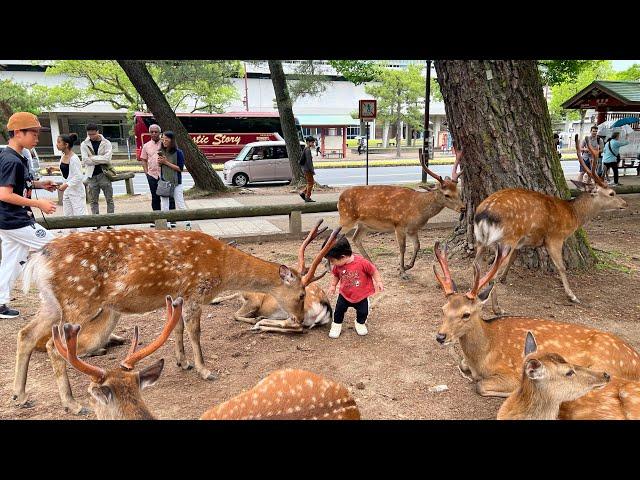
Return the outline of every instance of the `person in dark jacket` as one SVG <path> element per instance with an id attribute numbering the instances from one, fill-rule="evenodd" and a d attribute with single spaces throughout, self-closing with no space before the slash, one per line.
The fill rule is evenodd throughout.
<path id="1" fill-rule="evenodd" d="M 305 190 L 299 192 L 300 197 L 306 202 L 316 202 L 310 198 L 313 187 L 315 182 L 314 177 L 315 173 L 313 165 L 311 150 L 314 146 L 315 142 L 315 138 L 311 136 L 306 137 L 307 146 L 304 148 L 300 162 L 302 172 L 305 176 L 307 182 Z"/>

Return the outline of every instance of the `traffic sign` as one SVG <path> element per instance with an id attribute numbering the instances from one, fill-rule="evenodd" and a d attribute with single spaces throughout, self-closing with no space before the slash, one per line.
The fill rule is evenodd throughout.
<path id="1" fill-rule="evenodd" d="M 377 100 L 373 99 L 372 100 L 366 99 L 368 100 L 359 100 L 359 118 L 365 121 L 370 121 L 375 119 L 377 114 Z"/>

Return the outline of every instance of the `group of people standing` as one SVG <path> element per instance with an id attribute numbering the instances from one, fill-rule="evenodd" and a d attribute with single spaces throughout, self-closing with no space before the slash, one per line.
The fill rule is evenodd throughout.
<path id="1" fill-rule="evenodd" d="M 585 164 L 592 170 L 595 168 L 596 173 L 608 179 L 609 186 L 617 186 L 621 185 L 619 182 L 618 163 L 620 162 L 620 156 L 619 151 L 622 146 L 629 144 L 629 141 L 620 140 L 620 131 L 613 132 L 611 138 L 605 142 L 597 135 L 598 127 L 593 126 L 590 131 L 590 135 L 584 138 L 581 143 L 580 148 Z M 589 178 L 581 164 L 579 174 L 577 180 L 581 182 L 585 181 L 588 182 Z M 598 158 L 594 159 L 589 146 L 594 150 L 598 152 Z M 609 170 L 613 171 L 613 179 L 609 179 Z"/>

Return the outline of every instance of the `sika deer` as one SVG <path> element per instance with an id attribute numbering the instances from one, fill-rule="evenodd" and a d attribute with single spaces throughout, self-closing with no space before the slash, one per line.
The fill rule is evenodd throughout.
<path id="1" fill-rule="evenodd" d="M 550 257 L 559 273 L 566 293 L 572 302 L 579 303 L 578 299 L 572 291 L 567 280 L 566 271 L 562 257 L 562 247 L 567 237 L 603 210 L 627 208 L 627 203 L 594 172 L 587 168 L 578 150 L 578 159 L 587 173 L 596 184 L 571 181 L 584 192 L 575 199 L 567 200 L 526 189 L 503 189 L 489 196 L 477 207 L 474 219 L 474 231 L 477 262 L 486 248 L 496 243 L 511 247 L 511 252 L 499 280 L 504 284 L 510 267 L 517 255 L 517 251 L 524 247 L 545 247 Z M 493 312 L 500 315 L 504 313 L 498 304 L 495 288 L 492 295 Z"/>
<path id="2" fill-rule="evenodd" d="M 364 257 L 372 261 L 365 250 L 361 239 L 364 233 L 369 230 L 385 232 L 394 230 L 400 252 L 400 277 L 408 280 L 407 270 L 413 268 L 420 246 L 418 232 L 430 219 L 446 207 L 462 213 L 466 208 L 460 197 L 458 186 L 458 178 L 462 173 L 456 172 L 463 151 L 456 152 L 456 160 L 453 167 L 452 176 L 443 178 L 433 172 L 426 166 L 423 155 L 420 154 L 422 167 L 426 172 L 438 181 L 437 185 L 426 192 L 403 187 L 387 186 L 362 186 L 352 187 L 343 191 L 338 200 L 338 209 L 340 216 L 340 224 L 346 231 L 356 227 L 352 240 Z M 404 265 L 407 236 L 412 240 L 414 251 L 409 265 Z"/>
<path id="3" fill-rule="evenodd" d="M 464 355 L 459 368 L 477 381 L 476 390 L 482 396 L 507 396 L 519 386 L 522 361 L 521 339 L 529 330 L 539 339 L 542 350 L 558 352 L 570 362 L 589 368 L 607 370 L 610 374 L 633 380 L 640 380 L 640 355 L 630 346 L 617 336 L 579 325 L 557 322 L 535 317 L 524 317 L 506 316 L 483 320 L 481 314 L 483 305 L 488 299 L 494 284 L 489 284 L 509 254 L 509 247 L 504 248 L 499 243 L 495 260 L 489 271 L 481 278 L 478 264 L 474 263 L 474 286 L 465 294 L 458 293 L 457 288 L 451 277 L 446 256 L 446 248 L 442 252 L 437 242 L 434 250 L 444 276 L 439 275 L 434 264 L 434 272 L 447 298 L 447 303 L 442 307 L 443 321 L 435 339 L 444 346 L 458 339 Z"/>
<path id="4" fill-rule="evenodd" d="M 534 336 L 531 332 L 527 332 L 524 352 L 525 356 L 521 382 L 517 390 L 513 392 L 501 406 L 497 415 L 497 420 L 557 420 L 562 403 L 578 399 L 587 393 L 606 386 L 612 378 L 605 372 L 599 372 L 568 363 L 563 357 L 555 353 L 536 353 L 537 348 Z"/>
<path id="5" fill-rule="evenodd" d="M 206 411 L 202 416 L 202 420 L 231 419 L 360 419 L 360 413 L 348 390 L 343 386 L 314 373 L 302 370 L 285 369 L 274 372 L 261 381 L 252 389 Z M 65 343 L 61 340 L 58 324 L 52 327 L 53 339 L 56 350 L 70 365 L 91 377 L 92 381 L 89 387 L 97 418 L 101 420 L 146 420 L 155 418 L 144 403 L 140 391 L 157 382 L 164 365 L 164 359 L 160 360 L 140 372 L 131 371 L 138 362 L 158 349 L 166 340 L 181 316 L 182 299 L 178 298 L 174 303 L 168 295 L 167 300 L 167 322 L 160 337 L 143 349 L 135 351 L 138 340 L 138 330 L 136 326 L 130 351 L 125 360 L 120 363 L 120 367 L 109 371 L 93 366 L 78 358 L 77 353 L 78 336 L 82 329 L 80 325 L 65 324 L 63 328 Z"/>
<path id="6" fill-rule="evenodd" d="M 211 305 L 236 298 L 240 298 L 244 304 L 233 315 L 235 320 L 255 324 L 263 319 L 276 320 L 282 320 L 287 318 L 287 314 L 273 296 L 259 292 L 243 291 L 222 297 L 218 297 L 211 301 Z M 314 278 L 305 290 L 306 294 L 304 302 L 304 319 L 301 327 L 311 328 L 323 325 L 332 320 L 332 308 L 328 298 L 320 286 L 315 282 L 328 273 L 326 269 L 322 274 Z M 307 273 L 308 269 L 305 265 L 305 250 L 309 243 L 316 238 L 328 228 L 317 231 L 323 221 L 321 218 L 316 224 L 300 247 L 297 270 L 301 274 Z M 272 327 L 261 326 L 257 328 L 263 331 L 272 331 L 267 329 Z M 293 332 L 289 328 L 286 332 Z M 300 333 L 303 330 L 295 330 Z"/>
<path id="7" fill-rule="evenodd" d="M 20 406 L 28 403 L 25 389 L 30 356 L 38 341 L 49 333 L 53 324 L 73 319 L 84 326 L 83 335 L 79 336 L 78 353 L 82 355 L 104 347 L 121 314 L 149 312 L 162 306 L 166 291 L 184 298 L 184 322 L 179 322 L 175 330 L 177 365 L 186 370 L 193 367 L 184 354 L 183 333 L 185 324 L 190 338 L 197 372 L 203 379 L 214 380 L 215 376 L 205 365 L 200 342 L 201 305 L 207 304 L 221 291 L 242 288 L 247 288 L 271 294 L 292 317 L 279 323 L 282 329 L 300 330 L 304 312 L 305 287 L 314 279 L 314 274 L 323 254 L 316 257 L 309 271 L 302 277 L 284 265 L 262 260 L 232 247 L 204 233 L 191 231 L 163 231 L 117 230 L 109 232 L 76 233 L 54 240 L 31 258 L 26 267 L 24 285 L 27 290 L 34 275 L 42 301 L 40 311 L 32 321 L 19 332 L 13 398 Z M 54 368 L 63 406 L 72 413 L 80 413 L 83 407 L 73 398 L 66 371 L 66 365 L 53 351 L 53 343 L 49 340 L 46 346 Z M 333 244 L 339 229 L 333 231 L 328 244 Z"/>

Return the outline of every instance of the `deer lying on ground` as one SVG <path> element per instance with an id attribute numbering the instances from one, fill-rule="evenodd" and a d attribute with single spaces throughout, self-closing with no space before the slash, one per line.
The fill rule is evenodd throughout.
<path id="1" fill-rule="evenodd" d="M 497 415 L 497 420 L 557 420 L 562 403 L 578 399 L 587 393 L 606 386 L 612 378 L 605 372 L 600 372 L 569 363 L 561 356 L 556 353 L 537 353 L 537 347 L 535 339 L 531 332 L 527 332 L 524 353 L 525 357 L 520 386 L 505 401 L 500 408 Z"/>
<path id="2" fill-rule="evenodd" d="M 631 380 L 640 380 L 640 355 L 629 345 L 617 336 L 579 325 L 552 321 L 535 317 L 504 316 L 485 320 L 481 316 L 483 304 L 487 301 L 493 288 L 491 281 L 509 254 L 509 248 L 498 245 L 496 257 L 489 271 L 481 279 L 479 265 L 474 262 L 474 284 L 466 294 L 459 293 L 450 273 L 446 256 L 446 247 L 443 252 L 437 242 L 434 250 L 444 276 L 439 275 L 434 264 L 434 273 L 447 298 L 447 303 L 442 307 L 443 321 L 435 339 L 441 344 L 446 345 L 458 340 L 464 355 L 459 367 L 463 373 L 468 373 L 476 383 L 476 392 L 484 396 L 508 396 L 519 386 L 523 355 L 520 341 L 529 330 L 539 339 L 542 350 L 556 352 L 564 357 L 571 363 L 589 368 L 605 370 L 610 374 Z"/>
<path id="3" fill-rule="evenodd" d="M 252 389 L 208 410 L 200 418 L 204 420 L 233 419 L 360 419 L 360 413 L 348 390 L 343 386 L 314 373 L 301 370 L 286 369 L 274 372 L 261 381 Z M 142 399 L 141 390 L 155 384 L 162 372 L 164 364 L 163 358 L 139 372 L 132 371 L 135 364 L 161 347 L 181 317 L 182 299 L 173 300 L 167 295 L 167 321 L 161 335 L 152 343 L 137 352 L 138 328 L 134 328 L 134 337 L 127 357 L 120 363 L 120 367 L 107 371 L 79 359 L 77 350 L 78 336 L 82 328 L 80 325 L 64 324 L 63 328 L 64 344 L 57 325 L 52 326 L 53 340 L 56 351 L 74 368 L 91 377 L 89 390 L 97 418 L 101 420 L 146 420 L 155 418 Z"/>
<path id="4" fill-rule="evenodd" d="M 615 377 L 611 378 L 607 373 L 596 371 L 568 363 L 564 358 L 556 353 L 537 353 L 537 343 L 532 333 L 528 331 L 525 342 L 525 362 L 521 386 L 504 403 L 498 413 L 498 419 L 548 419 L 575 420 L 640 420 L 640 382 L 626 380 Z"/>
<path id="5" fill-rule="evenodd" d="M 263 319 L 276 320 L 286 319 L 288 315 L 273 296 L 261 292 L 242 291 L 229 295 L 212 299 L 211 304 L 216 304 L 239 297 L 243 303 L 239 310 L 235 312 L 233 316 L 235 320 L 255 324 Z M 302 322 L 302 327 L 311 328 L 332 322 L 332 308 L 328 298 L 322 288 L 315 282 L 328 273 L 326 269 L 322 274 L 314 278 L 312 282 L 305 289 L 306 293 L 304 304 L 304 318 Z M 307 245 L 325 231 L 328 227 L 318 230 L 324 220 L 320 219 L 309 233 L 299 250 L 297 271 L 303 276 L 309 269 L 305 266 L 305 252 Z M 269 327 L 260 324 L 257 328 L 263 331 Z M 290 333 L 294 330 L 284 330 Z"/>
<path id="6" fill-rule="evenodd" d="M 511 247 L 511 251 L 499 281 L 505 284 L 507 274 L 520 249 L 524 247 L 545 247 L 550 257 L 559 273 L 566 293 L 572 302 L 579 303 L 578 299 L 570 288 L 562 256 L 562 250 L 565 239 L 603 210 L 627 208 L 627 203 L 594 172 L 587 167 L 583 160 L 578 147 L 578 159 L 589 176 L 596 183 L 585 183 L 571 180 L 583 193 L 575 199 L 567 200 L 530 190 L 514 188 L 501 190 L 491 195 L 481 202 L 476 209 L 474 220 L 474 230 L 476 254 L 475 261 L 480 260 L 484 250 L 497 243 Z M 495 288 L 492 295 L 492 305 L 494 313 L 499 315 L 504 313 L 498 304 Z M 597 152 L 593 151 L 593 158 L 597 158 Z"/>
<path id="7" fill-rule="evenodd" d="M 28 366 L 31 354 L 38 341 L 50 333 L 52 324 L 74 320 L 84 327 L 78 339 L 78 353 L 82 355 L 104 347 L 122 314 L 150 312 L 163 306 L 165 291 L 184 298 L 183 322 L 179 322 L 174 332 L 177 365 L 186 370 L 194 367 L 186 358 L 183 341 L 183 332 L 186 325 L 193 351 L 196 371 L 203 379 L 214 380 L 216 376 L 205 366 L 200 340 L 201 305 L 209 303 L 220 291 L 246 288 L 271 294 L 291 316 L 278 325 L 283 329 L 301 330 L 304 311 L 305 288 L 313 280 L 315 271 L 324 254 L 320 252 L 303 278 L 286 266 L 256 258 L 202 232 L 176 231 L 117 230 L 104 232 L 74 233 L 51 242 L 29 260 L 24 272 L 24 289 L 28 291 L 32 278 L 40 290 L 41 306 L 39 312 L 18 334 L 13 400 L 19 405 L 29 405 L 25 390 Z M 47 346 L 64 408 L 74 413 L 83 413 L 83 408 L 73 397 L 66 371 L 66 364 L 54 351 L 53 343 L 49 339 Z M 330 249 L 339 230 L 333 230 L 328 243 Z"/>
<path id="8" fill-rule="evenodd" d="M 430 170 L 425 164 L 424 155 L 420 155 L 422 168 L 439 183 L 428 191 L 417 191 L 406 187 L 386 186 L 362 186 L 352 187 L 343 191 L 338 200 L 338 208 L 341 225 L 346 232 L 356 226 L 352 240 L 364 257 L 371 261 L 362 243 L 362 236 L 369 230 L 381 232 L 395 231 L 396 237 L 400 252 L 400 277 L 408 280 L 407 270 L 413 268 L 420 246 L 418 232 L 430 219 L 446 207 L 459 212 L 465 211 L 465 204 L 461 201 L 458 186 L 458 178 L 462 173 L 456 172 L 463 152 L 458 150 L 452 172 L 452 176 L 443 178 Z M 412 241 L 414 250 L 409 266 L 404 264 L 407 236 Z"/>

